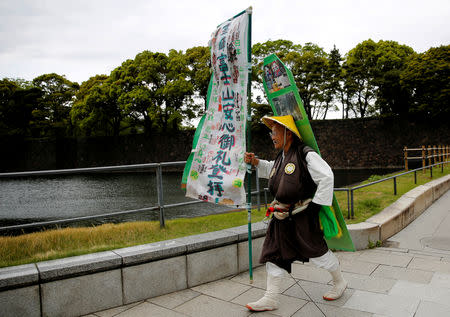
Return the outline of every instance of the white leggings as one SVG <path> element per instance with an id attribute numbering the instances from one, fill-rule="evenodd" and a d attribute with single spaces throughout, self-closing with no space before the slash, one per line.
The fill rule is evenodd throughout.
<path id="1" fill-rule="evenodd" d="M 311 263 L 320 268 L 322 268 L 330 272 L 335 271 L 339 268 L 339 262 L 336 256 L 329 250 L 325 254 L 319 257 L 309 259 Z M 266 270 L 269 275 L 281 277 L 285 275 L 287 271 L 270 262 L 266 262 Z"/>

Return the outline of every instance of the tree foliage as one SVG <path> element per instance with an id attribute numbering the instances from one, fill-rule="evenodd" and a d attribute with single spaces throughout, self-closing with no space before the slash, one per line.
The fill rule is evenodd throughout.
<path id="1" fill-rule="evenodd" d="M 120 129 L 120 122 L 123 116 L 117 105 L 116 90 L 109 80 L 108 82 L 109 77 L 105 75 L 97 75 L 84 82 L 83 82 L 77 95 L 77 99 L 72 108 L 71 113 L 71 120 L 76 129 L 78 135 L 92 136 L 105 135 L 117 135 Z"/>
<path id="2" fill-rule="evenodd" d="M 373 83 L 377 87 L 376 96 L 375 108 L 380 115 L 407 115 L 411 101 L 410 95 L 406 87 L 402 86 L 400 82 L 401 73 L 405 70 L 407 59 L 415 54 L 412 48 L 405 45 L 401 45 L 393 41 L 378 41 L 375 53 L 376 60 Z"/>
<path id="3" fill-rule="evenodd" d="M 344 75 L 346 82 L 346 87 L 352 97 L 354 97 L 349 99 L 354 101 L 348 105 L 351 105 L 351 110 L 357 115 L 359 114 L 362 118 L 375 112 L 374 105 L 376 94 L 376 88 L 373 81 L 374 80 L 376 60 L 375 54 L 376 48 L 376 43 L 370 39 L 361 43 L 360 43 L 353 49 L 348 52 L 346 60 L 343 66 L 344 70 Z"/>
<path id="4" fill-rule="evenodd" d="M 53 73 L 39 76 L 32 81 L 33 86 L 38 88 L 42 91 L 43 95 L 40 101 L 39 108 L 35 113 L 36 123 L 37 124 L 43 127 L 47 126 L 48 132 L 43 128 L 42 134 L 45 135 L 51 134 L 50 132 L 54 133 L 58 136 L 62 136 L 66 134 L 66 131 L 71 129 L 69 114 L 77 91 L 79 87 L 78 83 L 75 83 L 68 80 L 63 76 Z"/>
<path id="5" fill-rule="evenodd" d="M 410 102 L 408 93 L 405 87 L 400 84 L 400 76 L 404 69 L 408 58 L 415 53 L 411 48 L 405 45 L 401 45 L 393 41 L 383 41 L 375 42 L 370 39 L 359 44 L 347 53 L 342 69 L 344 90 L 341 93 L 341 101 L 344 106 L 346 115 L 351 111 L 357 116 L 364 117 L 370 115 L 407 115 Z"/>
<path id="6" fill-rule="evenodd" d="M 318 115 L 323 99 L 323 94 L 322 90 L 325 85 L 325 73 L 327 65 L 328 54 L 321 48 L 313 43 L 307 43 L 298 51 L 289 52 L 285 58 L 288 66 L 290 67 L 304 105 L 305 110 L 309 118 L 314 118 L 314 115 Z M 317 113 L 313 113 L 316 109 Z"/>
<path id="7" fill-rule="evenodd" d="M 167 53 L 144 51 L 125 61 L 108 75 L 95 75 L 80 85 L 54 73 L 41 75 L 30 82 L 20 79 L 4 79 L 0 81 L 0 135 L 18 135 L 26 137 L 87 136 L 116 136 L 122 133 L 147 133 L 177 131 L 181 129 L 191 120 L 198 117 L 204 112 L 211 73 L 209 47 L 197 46 L 184 51 L 171 50 Z M 255 120 L 271 112 L 268 102 L 264 98 L 262 83 L 262 68 L 264 57 L 275 53 L 292 71 L 307 113 L 310 119 L 325 119 L 330 111 L 342 110 L 342 118 L 374 116 L 399 116 L 418 115 L 428 117 L 448 117 L 450 100 L 450 45 L 431 48 L 426 52 L 419 54 L 409 47 L 393 41 L 374 41 L 370 39 L 358 44 L 343 56 L 335 46 L 329 53 L 314 43 L 296 44 L 289 40 L 279 39 L 254 44 L 252 48 L 252 70 L 253 90 L 256 102 L 252 102 L 252 113 Z"/>
<path id="8" fill-rule="evenodd" d="M 412 54 L 407 61 L 404 70 L 400 76 L 400 84 L 409 90 L 411 98 L 409 111 L 415 114 L 436 117 L 448 117 L 450 110 L 450 45 L 446 45 L 430 49 L 424 53 L 420 54 Z"/>
<path id="9" fill-rule="evenodd" d="M 210 62 L 210 51 L 208 47 L 198 46 L 186 50 L 186 54 L 187 62 L 189 70 L 188 75 L 191 82 L 193 86 L 194 92 L 196 92 L 199 97 L 203 99 L 204 105 L 206 108 L 206 102 L 209 83 L 211 77 Z"/>
<path id="10" fill-rule="evenodd" d="M 16 81 L 4 78 L 6 79 L 0 80 L 0 135 L 17 136 L 32 135 L 32 130 L 36 128 L 35 118 L 37 107 L 43 94 L 41 90 L 31 86 L 31 85 L 20 80 Z"/>
<path id="11" fill-rule="evenodd" d="M 144 133 L 149 134 L 156 130 L 168 131 L 180 129 L 182 120 L 195 118 L 197 109 L 191 101 L 191 96 L 194 92 L 194 86 L 188 78 L 192 74 L 188 64 L 188 58 L 180 51 L 171 50 L 168 55 L 163 53 L 144 51 L 136 55 L 135 59 L 126 61 L 112 71 L 108 77 L 95 77 L 83 84 L 72 112 L 72 122 L 77 125 L 82 133 L 89 135 L 96 131 L 103 135 L 112 135 L 117 136 L 123 130 L 130 128 L 136 130 L 141 127 Z M 200 68 L 201 64 L 197 61 L 196 69 Z M 197 87 L 201 87 L 201 82 L 199 78 Z"/>

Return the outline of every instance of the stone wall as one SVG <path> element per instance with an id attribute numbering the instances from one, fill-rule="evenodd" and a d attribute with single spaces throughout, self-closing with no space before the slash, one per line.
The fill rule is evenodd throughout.
<path id="1" fill-rule="evenodd" d="M 445 120 L 439 121 L 411 121 L 392 118 L 382 119 L 362 119 L 317 121 L 312 124 L 321 153 L 333 168 L 377 167 L 394 167 L 403 166 L 403 149 L 406 145 L 409 148 L 420 147 L 424 145 L 450 145 L 450 125 Z M 409 156 L 421 156 L 416 152 L 411 152 Z"/>
<path id="2" fill-rule="evenodd" d="M 178 135 L 162 134 L 154 134 L 149 137 L 142 135 L 132 135 L 117 137 L 101 137 L 77 139 L 37 140 L 25 140 L 16 138 L 0 139 L 0 146 L 2 150 L 0 157 L 0 172 L 4 172 L 119 165 L 186 160 L 191 150 L 193 131 L 182 131 Z M 399 167 L 403 165 L 403 146 L 416 147 L 424 145 L 450 144 L 450 126 L 447 121 L 410 121 L 391 118 L 371 118 L 365 119 L 312 121 L 312 125 L 322 155 L 333 168 L 356 168 Z M 261 125 L 253 129 L 251 150 L 263 158 L 273 159 L 275 155 L 267 128 Z"/>
<path id="3" fill-rule="evenodd" d="M 249 271 L 248 235 L 248 225 L 218 231 L 108 251 L 22 265 L 0 268 L 0 305 L 2 317 L 29 316 L 80 316 L 115 307 L 125 305 L 192 287 Z M 261 265 L 258 260 L 263 244 L 266 226 L 263 222 L 252 224 L 252 263 L 254 268 Z"/>

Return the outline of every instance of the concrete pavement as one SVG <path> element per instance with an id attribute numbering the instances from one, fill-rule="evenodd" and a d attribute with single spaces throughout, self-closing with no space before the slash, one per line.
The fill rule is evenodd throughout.
<path id="1" fill-rule="evenodd" d="M 254 284 L 249 283 L 248 272 L 166 295 L 88 315 L 89 316 L 118 316 L 122 317 L 155 316 L 215 316 L 324 316 L 411 316 L 450 316 L 450 190 L 441 197 L 420 216 L 400 232 L 388 239 L 384 247 L 354 252 L 336 252 L 342 266 L 343 273 L 349 284 L 348 288 L 341 299 L 331 302 L 323 301 L 322 296 L 331 286 L 331 278 L 328 273 L 309 264 L 294 263 L 292 277 L 285 278 L 283 283 L 280 309 L 271 312 L 253 313 L 247 310 L 244 305 L 261 297 L 265 289 L 265 267 L 259 267 L 254 270 Z"/>

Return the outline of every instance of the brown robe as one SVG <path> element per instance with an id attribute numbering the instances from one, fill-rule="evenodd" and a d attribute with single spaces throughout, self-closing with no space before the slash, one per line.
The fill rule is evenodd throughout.
<path id="1" fill-rule="evenodd" d="M 272 217 L 267 230 L 260 259 L 260 263 L 271 262 L 291 273 L 291 263 L 296 260 L 307 262 L 310 258 L 322 256 L 328 251 L 328 247 L 324 239 L 320 226 L 318 213 L 319 211 L 318 205 L 310 204 L 306 210 L 282 220 Z M 293 144 L 287 152 L 283 161 L 281 152 L 277 157 L 270 175 L 269 182 L 269 189 L 276 199 L 280 202 L 288 204 L 292 204 L 305 199 L 313 197 L 316 187 L 306 167 L 306 163 L 302 154 L 304 145 L 299 145 Z"/>

